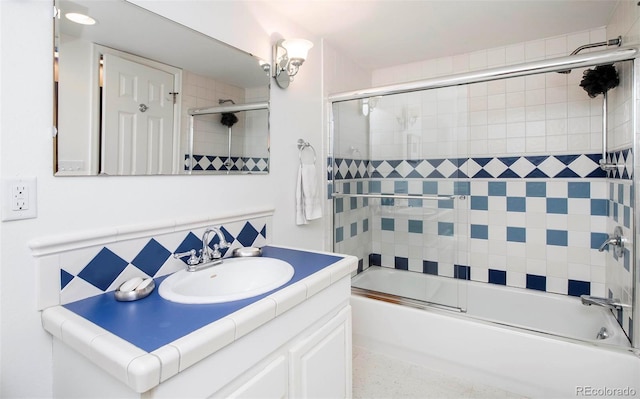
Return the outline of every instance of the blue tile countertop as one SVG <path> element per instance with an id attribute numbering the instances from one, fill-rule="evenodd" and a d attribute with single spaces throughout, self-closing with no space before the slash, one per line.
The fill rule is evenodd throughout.
<path id="1" fill-rule="evenodd" d="M 220 319 L 300 280 L 342 259 L 342 257 L 274 247 L 263 247 L 263 256 L 283 260 L 294 266 L 295 272 L 291 280 L 284 285 L 272 291 L 247 299 L 217 304 L 203 304 L 197 305 L 176 303 L 165 300 L 158 293 L 158 286 L 167 276 L 156 279 L 156 289 L 147 297 L 141 300 L 130 302 L 117 302 L 113 291 L 62 306 L 149 353 L 210 323 Z"/>
<path id="2" fill-rule="evenodd" d="M 242 330 L 243 335 L 267 322 L 281 312 L 292 307 L 353 272 L 357 266 L 357 259 L 351 256 L 267 246 L 263 248 L 263 256 L 282 260 L 291 264 L 295 271 L 291 280 L 277 289 L 255 297 L 219 304 L 183 304 L 167 301 L 158 295 L 158 286 L 166 276 L 156 279 L 156 289 L 146 298 L 131 302 L 118 302 L 111 292 L 64 305 L 44 309 L 42 316 L 44 328 L 54 336 L 80 352 L 138 392 L 144 392 L 172 375 L 162 361 L 173 357 L 177 347 L 193 336 L 195 342 L 225 336 L 233 329 L 231 342 L 240 337 L 238 320 L 246 323 Z M 210 351 L 194 350 L 187 354 L 191 363 L 204 358 L 229 343 L 228 337 L 224 344 L 206 344 Z M 179 357 L 185 356 L 184 349 L 178 349 Z M 194 348 L 200 343 L 186 345 Z M 181 360 L 181 367 L 188 362 Z"/>

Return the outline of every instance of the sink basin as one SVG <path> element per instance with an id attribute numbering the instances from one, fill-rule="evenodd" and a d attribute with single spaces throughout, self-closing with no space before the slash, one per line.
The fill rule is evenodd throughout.
<path id="1" fill-rule="evenodd" d="M 294 268 L 288 263 L 279 259 L 260 257 L 224 259 L 223 264 L 193 272 L 182 270 L 175 273 L 165 279 L 159 286 L 159 295 L 169 301 L 188 304 L 207 304 L 228 302 L 252 297 L 275 289 L 289 282 L 294 274 Z"/>

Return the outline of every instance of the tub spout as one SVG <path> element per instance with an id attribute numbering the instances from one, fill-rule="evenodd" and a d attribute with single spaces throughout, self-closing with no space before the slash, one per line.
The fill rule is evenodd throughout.
<path id="1" fill-rule="evenodd" d="M 582 295 L 580 296 L 582 304 L 588 306 L 595 305 L 605 307 L 607 307 L 611 309 L 620 310 L 623 308 L 630 308 L 631 306 L 627 304 L 621 303 L 620 299 L 614 298 L 608 298 L 598 297 L 587 295 Z"/>

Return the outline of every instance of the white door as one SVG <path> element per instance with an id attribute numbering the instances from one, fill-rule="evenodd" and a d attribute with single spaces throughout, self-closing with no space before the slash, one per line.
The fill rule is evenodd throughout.
<path id="1" fill-rule="evenodd" d="M 154 174 L 171 174 L 173 165 L 173 122 L 174 114 L 173 97 L 170 93 L 174 92 L 174 76 L 169 73 L 110 54 L 104 54 L 102 108 L 102 173 L 113 175 Z"/>

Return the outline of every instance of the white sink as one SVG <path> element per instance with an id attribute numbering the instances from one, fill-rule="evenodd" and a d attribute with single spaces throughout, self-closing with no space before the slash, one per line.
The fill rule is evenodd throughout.
<path id="1" fill-rule="evenodd" d="M 165 279 L 159 286 L 159 295 L 169 301 L 188 304 L 202 304 L 221 303 L 243 299 L 259 295 L 277 288 L 290 281 L 294 274 L 294 268 L 288 263 L 279 259 L 260 257 L 248 257 L 224 259 L 223 264 L 193 272 L 182 270 L 175 273 Z"/>

